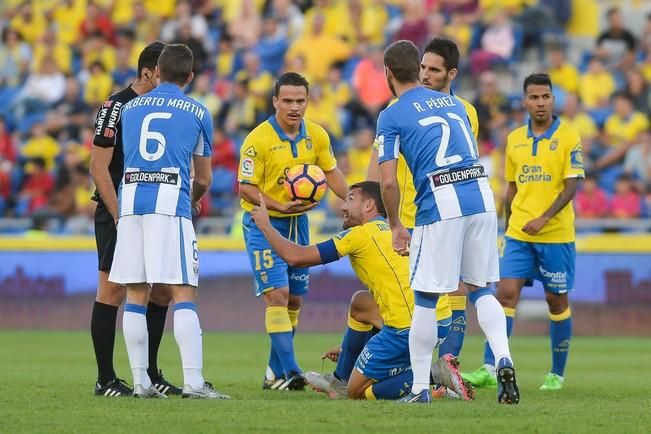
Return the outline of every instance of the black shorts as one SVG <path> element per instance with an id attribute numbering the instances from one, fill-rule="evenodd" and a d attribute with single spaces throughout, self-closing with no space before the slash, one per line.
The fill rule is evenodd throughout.
<path id="1" fill-rule="evenodd" d="M 95 234 L 98 257 L 99 271 L 109 272 L 113 261 L 117 235 L 117 230 L 113 218 L 103 203 L 100 202 L 96 208 L 95 217 Z"/>

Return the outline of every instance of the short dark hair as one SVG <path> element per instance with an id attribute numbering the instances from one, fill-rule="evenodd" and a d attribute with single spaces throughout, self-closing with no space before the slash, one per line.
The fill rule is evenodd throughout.
<path id="1" fill-rule="evenodd" d="M 386 218 L 387 214 L 383 202 L 381 192 L 380 183 L 376 181 L 363 181 L 351 185 L 348 190 L 359 189 L 362 193 L 365 198 L 373 200 L 375 202 L 378 213 Z"/>
<path id="2" fill-rule="evenodd" d="M 420 58 L 418 49 L 413 42 L 406 40 L 399 40 L 388 46 L 384 53 L 384 65 L 390 70 L 397 81 L 401 83 L 409 83 L 418 82 L 419 78 L 420 64 Z"/>
<path id="3" fill-rule="evenodd" d="M 548 74 L 544 73 L 535 73 L 526 77 L 523 84 L 523 90 L 526 95 L 527 90 L 530 85 L 539 85 L 548 86 L 551 90 L 553 89 L 551 80 Z"/>
<path id="4" fill-rule="evenodd" d="M 278 96 L 281 86 L 301 86 L 305 87 L 307 93 L 309 96 L 309 84 L 306 78 L 299 74 L 295 72 L 287 72 L 278 78 L 275 84 L 274 89 L 274 96 Z"/>
<path id="5" fill-rule="evenodd" d="M 613 103 L 616 99 L 621 98 L 626 100 L 633 104 L 634 100 L 634 99 L 632 95 L 625 91 L 617 91 L 611 95 L 611 101 L 613 101 Z"/>
<path id="6" fill-rule="evenodd" d="M 143 69 L 146 68 L 153 71 L 156 66 L 161 53 L 165 47 L 164 43 L 159 41 L 155 41 L 146 46 L 139 55 L 137 69 L 137 77 L 141 78 Z"/>
<path id="7" fill-rule="evenodd" d="M 607 18 L 611 18 L 612 16 L 613 15 L 620 12 L 620 9 L 617 7 L 609 7 L 606 12 L 606 16 Z"/>
<path id="8" fill-rule="evenodd" d="M 427 45 L 424 50 L 424 53 L 430 53 L 438 55 L 443 58 L 445 66 L 448 72 L 452 69 L 458 69 L 460 54 L 457 44 L 452 39 L 441 37 L 434 37 Z"/>
<path id="9" fill-rule="evenodd" d="M 194 59 L 193 53 L 187 45 L 183 44 L 170 44 L 165 46 L 158 60 L 158 64 L 161 81 L 174 83 L 179 85 L 183 85 L 193 71 Z"/>

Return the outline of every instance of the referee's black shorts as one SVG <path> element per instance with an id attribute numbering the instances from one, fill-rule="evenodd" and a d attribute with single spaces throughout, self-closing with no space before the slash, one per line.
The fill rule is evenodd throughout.
<path id="1" fill-rule="evenodd" d="M 95 212 L 95 234 L 98 257 L 99 271 L 109 272 L 113 261 L 117 235 L 117 230 L 113 218 L 103 203 L 99 202 Z"/>

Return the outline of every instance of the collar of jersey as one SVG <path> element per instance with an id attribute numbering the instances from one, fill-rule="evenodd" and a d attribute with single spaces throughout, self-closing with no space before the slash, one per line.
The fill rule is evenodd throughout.
<path id="1" fill-rule="evenodd" d="M 378 221 L 386 222 L 385 218 L 380 215 L 377 216 L 369 220 L 369 222 Z"/>
<path id="2" fill-rule="evenodd" d="M 301 120 L 298 134 L 294 140 L 290 139 L 287 135 L 281 128 L 278 123 L 273 113 L 268 119 L 268 121 L 272 126 L 279 137 L 282 141 L 287 141 L 290 143 L 293 156 L 295 159 L 297 156 L 297 148 L 296 146 L 299 141 L 307 137 L 306 134 L 306 129 L 304 120 Z"/>
<path id="3" fill-rule="evenodd" d="M 538 141 L 542 139 L 546 139 L 549 140 L 559 127 L 560 123 L 560 119 L 556 116 L 552 114 L 553 120 L 551 125 L 545 132 L 538 136 L 535 136 L 531 128 L 531 120 L 529 120 L 528 125 L 527 137 L 530 138 L 534 137 L 534 141 Z"/>
<path id="4" fill-rule="evenodd" d="M 171 83 L 160 83 L 152 92 L 158 93 L 175 94 L 183 94 L 183 92 L 179 86 L 175 84 Z"/>
<path id="5" fill-rule="evenodd" d="M 531 128 L 531 120 L 529 120 L 528 125 L 527 138 L 533 138 L 532 149 L 532 155 L 535 156 L 537 155 L 538 143 L 541 139 L 545 139 L 549 140 L 557 130 L 560 124 L 560 119 L 556 116 L 552 115 L 553 119 L 554 119 L 551 125 L 545 132 L 538 136 L 535 136 Z"/>

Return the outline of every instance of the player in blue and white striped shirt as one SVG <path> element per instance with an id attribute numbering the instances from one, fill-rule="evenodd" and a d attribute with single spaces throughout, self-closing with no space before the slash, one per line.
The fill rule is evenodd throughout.
<path id="1" fill-rule="evenodd" d="M 194 100 L 184 95 L 182 88 L 192 81 L 193 54 L 186 45 L 167 45 L 158 61 L 161 84 L 154 90 L 131 100 L 122 109 L 122 132 L 125 166 L 118 196 L 119 216 L 115 254 L 109 281 L 127 285 L 127 300 L 123 321 L 124 335 L 134 380 L 134 396 L 165 398 L 152 385 L 146 370 L 148 365 L 146 309 L 150 284 L 170 284 L 175 303 L 174 322 L 174 334 L 181 353 L 184 377 L 183 398 L 225 399 L 229 397 L 215 391 L 210 383 L 205 382 L 202 373 L 202 336 L 195 303 L 198 281 L 198 255 L 196 239 L 191 219 L 191 212 L 208 188 L 211 181 L 210 158 L 211 154 L 212 118 L 208 110 Z M 191 187 L 190 170 L 192 162 L 195 169 L 195 177 Z"/>
<path id="2" fill-rule="evenodd" d="M 383 197 L 393 235 L 393 247 L 401 254 L 410 256 L 411 286 L 414 291 L 415 305 L 409 341 L 413 381 L 412 392 L 402 400 L 408 402 L 430 402 L 429 377 L 432 353 L 437 341 L 435 307 L 439 294 L 456 291 L 460 280 L 467 284 L 471 301 L 476 305 L 479 323 L 496 355 L 499 385 L 498 402 L 516 404 L 519 398 L 506 332 L 506 318 L 500 304 L 486 286 L 499 280 L 497 241 L 497 220 L 493 196 L 484 169 L 479 163 L 466 111 L 461 102 L 447 94 L 419 86 L 419 53 L 415 45 L 408 41 L 399 41 L 386 48 L 384 60 L 388 84 L 398 101 L 381 112 L 378 119 L 377 138 Z M 399 213 L 400 194 L 396 173 L 399 154 L 403 155 L 412 174 L 416 191 L 416 225 L 412 236 L 400 222 Z"/>

